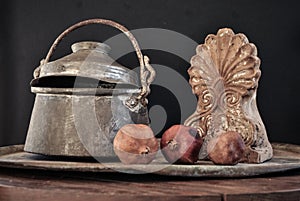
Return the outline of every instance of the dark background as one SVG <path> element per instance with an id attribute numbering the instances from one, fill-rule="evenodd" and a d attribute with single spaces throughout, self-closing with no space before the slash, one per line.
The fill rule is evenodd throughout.
<path id="1" fill-rule="evenodd" d="M 207 34 L 216 32 L 221 27 L 232 27 L 236 33 L 241 32 L 246 34 L 251 42 L 256 43 L 261 61 L 262 75 L 258 92 L 258 106 L 267 129 L 270 141 L 286 142 L 300 144 L 299 97 L 300 68 L 299 64 L 300 50 L 300 22 L 298 1 L 271 1 L 261 0 L 253 1 L 229 0 L 225 1 L 217 0 L 191 0 L 179 1 L 165 0 L 149 1 L 133 0 L 129 1 L 113 0 L 63 0 L 59 1 L 23 0 L 1 1 L 0 12 L 1 17 L 0 78 L 0 89 L 1 93 L 0 106 L 0 145 L 24 143 L 34 99 L 34 95 L 30 93 L 29 83 L 34 69 L 45 56 L 51 44 L 58 34 L 71 25 L 79 21 L 89 18 L 105 18 L 114 20 L 124 25 L 129 29 L 148 28 L 160 28 L 169 29 L 183 34 L 198 42 L 202 43 Z M 75 32 L 60 45 L 53 59 L 58 58 L 70 52 L 69 47 L 72 42 L 83 39 L 94 40 L 104 40 L 120 32 L 115 30 L 93 26 Z M 177 57 L 163 52 L 151 51 L 147 53 L 155 63 L 171 66 L 187 78 L 188 63 Z M 176 114 L 176 102 L 174 106 L 168 105 L 168 125 L 179 123 Z M 159 104 L 161 100 L 160 92 L 154 88 L 150 100 L 154 104 Z M 125 59 L 121 59 L 126 65 L 137 64 L 134 55 L 130 55 Z"/>

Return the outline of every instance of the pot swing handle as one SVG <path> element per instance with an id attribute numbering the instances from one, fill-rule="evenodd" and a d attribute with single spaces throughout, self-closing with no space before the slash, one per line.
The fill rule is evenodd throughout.
<path id="1" fill-rule="evenodd" d="M 91 24 L 102 24 L 110 26 L 116 28 L 122 32 L 128 37 L 132 44 L 136 52 L 136 54 L 138 58 L 140 66 L 140 72 L 141 90 L 139 94 L 139 95 L 130 98 L 126 103 L 126 105 L 130 108 L 135 108 L 138 104 L 140 101 L 141 103 L 145 102 L 145 98 L 150 92 L 150 85 L 154 79 L 155 77 L 155 71 L 149 63 L 149 59 L 147 56 L 143 56 L 138 43 L 136 39 L 130 31 L 119 23 L 110 20 L 104 19 L 89 19 L 80 22 L 73 25 L 68 28 L 58 36 L 51 46 L 47 55 L 45 59 L 41 61 L 41 65 L 43 65 L 49 62 L 49 60 L 60 41 L 69 33 L 83 26 Z"/>

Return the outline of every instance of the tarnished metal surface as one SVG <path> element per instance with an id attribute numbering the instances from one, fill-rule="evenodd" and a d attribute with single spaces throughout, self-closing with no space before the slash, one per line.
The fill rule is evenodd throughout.
<path id="1" fill-rule="evenodd" d="M 154 79 L 156 74 L 155 71 L 149 63 L 150 60 L 147 56 L 143 55 L 140 49 L 139 45 L 137 41 L 133 35 L 127 28 L 120 24 L 116 22 L 110 20 L 104 19 L 88 19 L 75 24 L 71 26 L 61 33 L 56 39 L 53 43 L 48 52 L 46 58 L 41 61 L 41 66 L 46 64 L 49 62 L 50 58 L 60 41 L 65 37 L 71 32 L 83 26 L 89 25 L 92 24 L 102 24 L 110 26 L 115 28 L 123 32 L 127 37 L 130 41 L 135 50 L 140 66 L 140 73 L 141 91 L 139 95 L 134 98 L 138 100 L 139 101 L 143 101 L 143 100 L 150 92 L 150 85 Z M 39 75 L 39 68 L 37 68 L 34 73 L 34 77 L 37 78 Z"/>
<path id="2" fill-rule="evenodd" d="M 134 88 L 115 88 L 111 89 L 95 88 L 54 88 L 36 87 L 31 87 L 31 91 L 34 93 L 47 94 L 55 94 L 76 95 L 110 95 L 115 94 L 113 95 L 128 94 L 138 94 L 140 91 L 140 89 Z"/>
<path id="3" fill-rule="evenodd" d="M 102 43 L 92 42 L 81 42 L 72 45 L 73 53 L 57 60 L 48 63 L 40 66 L 38 69 L 39 73 L 38 79 L 49 76 L 74 76 L 87 77 L 112 83 L 125 83 L 134 85 L 138 87 L 138 78 L 136 73 L 122 66 L 114 61 L 108 54 L 110 48 L 106 45 Z"/>
<path id="4" fill-rule="evenodd" d="M 102 19 L 93 19 L 80 22 L 70 27 L 60 34 L 51 47 L 46 57 L 41 63 L 34 73 L 34 79 L 31 83 L 33 93 L 36 93 L 36 97 L 24 149 L 26 152 L 36 153 L 53 156 L 64 156 L 87 157 L 91 156 L 98 157 L 114 157 L 113 146 L 112 142 L 116 133 L 123 125 L 131 123 L 138 123 L 149 124 L 146 96 L 149 94 L 150 90 L 149 86 L 154 78 L 155 72 L 149 63 L 149 57 L 143 56 L 136 40 L 130 32 L 123 26 L 113 21 Z M 103 43 L 89 42 L 81 42 L 77 43 L 72 46 L 73 53 L 55 61 L 49 62 L 50 57 L 58 44 L 68 33 L 80 27 L 89 24 L 104 24 L 109 25 L 122 31 L 130 40 L 135 50 L 140 63 L 140 80 L 141 88 L 138 89 L 139 82 L 136 73 L 116 63 L 113 59 L 108 56 L 109 47 Z M 66 87 L 63 79 L 71 80 L 71 86 Z"/>
<path id="5" fill-rule="evenodd" d="M 112 97 L 112 95 L 92 96 L 94 95 L 75 95 L 53 94 L 37 94 L 35 101 L 25 146 L 25 151 L 49 155 L 66 156 L 103 156 L 107 157 L 114 156 L 112 142 L 116 133 L 123 125 L 134 122 L 148 124 L 148 117 L 147 108 L 139 108 L 144 111 L 136 114 L 130 112 L 123 102 L 127 99 L 131 97 L 131 94 L 125 94 Z M 89 153 L 85 150 L 88 149 Z"/>
<path id="6" fill-rule="evenodd" d="M 174 176 L 199 177 L 237 177 L 254 176 L 269 173 L 280 172 L 300 168 L 300 146 L 288 144 L 278 144 L 276 143 L 272 145 L 274 149 L 274 157 L 269 161 L 259 164 L 246 164 L 240 163 L 233 166 L 215 165 L 208 161 L 200 161 L 194 165 L 168 165 L 161 155 L 156 158 L 154 162 L 148 165 L 124 165 L 119 162 L 111 162 L 101 163 L 84 161 L 80 163 L 80 159 L 75 160 L 71 158 L 63 160 L 56 161 L 53 157 L 48 158 L 48 157 L 40 155 L 27 153 L 23 152 L 23 146 L 13 146 L 0 148 L 0 166 L 5 167 L 29 169 L 38 169 L 60 171 L 98 172 L 118 172 L 118 171 L 130 173 L 139 173 L 153 169 L 155 170 L 160 169 L 159 171 L 152 173 L 161 175 Z"/>

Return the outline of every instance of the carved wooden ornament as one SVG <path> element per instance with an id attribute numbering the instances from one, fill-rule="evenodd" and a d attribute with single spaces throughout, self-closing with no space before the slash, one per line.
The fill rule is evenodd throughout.
<path id="1" fill-rule="evenodd" d="M 260 163 L 272 158 L 273 154 L 272 148 L 268 140 L 265 128 L 257 108 L 256 101 L 256 93 L 261 72 L 259 68 L 260 64 L 260 60 L 257 56 L 257 50 L 254 44 L 248 42 L 247 37 L 243 34 L 235 34 L 230 28 L 224 28 L 219 30 L 216 35 L 211 34 L 206 37 L 205 43 L 197 46 L 196 51 L 196 55 L 191 58 L 191 66 L 188 70 L 190 78 L 189 82 L 192 87 L 193 92 L 198 98 L 197 110 L 185 121 L 185 125 L 197 128 L 201 135 L 206 138 L 199 157 L 204 159 L 207 155 L 206 145 L 208 141 L 224 131 L 236 131 L 241 135 L 247 147 L 247 150 L 244 157 L 244 162 L 255 163 Z"/>

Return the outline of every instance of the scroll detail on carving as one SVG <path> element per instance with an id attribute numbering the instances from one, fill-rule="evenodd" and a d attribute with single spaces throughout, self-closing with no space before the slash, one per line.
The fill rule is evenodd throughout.
<path id="1" fill-rule="evenodd" d="M 210 34 L 206 37 L 205 43 L 196 47 L 196 55 L 191 58 L 191 66 L 188 70 L 190 77 L 189 83 L 192 87 L 193 92 L 198 98 L 197 110 L 185 121 L 185 125 L 197 128 L 202 136 L 206 136 L 206 141 L 212 138 L 221 131 L 237 131 L 242 137 L 247 147 L 248 147 L 244 159 L 245 162 L 254 163 L 259 163 L 271 158 L 273 154 L 272 148 L 268 140 L 265 128 L 259 114 L 256 104 L 256 92 L 261 72 L 259 68 L 260 64 L 260 60 L 257 56 L 257 50 L 254 44 L 248 42 L 247 37 L 243 34 L 236 34 L 229 28 L 219 29 L 217 35 Z M 205 143 L 200 153 L 200 158 L 207 156 Z"/>

